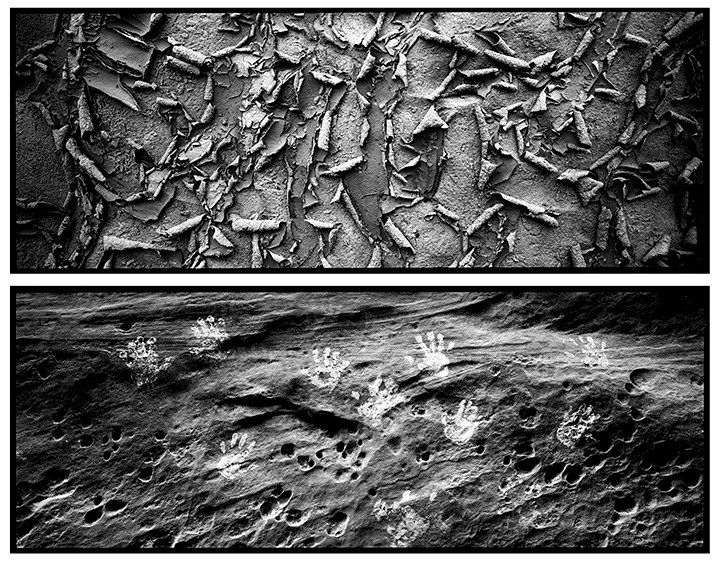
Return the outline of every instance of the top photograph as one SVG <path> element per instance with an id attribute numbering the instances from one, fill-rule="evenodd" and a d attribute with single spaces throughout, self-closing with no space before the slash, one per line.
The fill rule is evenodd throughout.
<path id="1" fill-rule="evenodd" d="M 164 13 L 80 12 L 11 9 L 14 115 L 11 139 L 14 153 L 11 272 L 334 271 L 417 272 L 709 272 L 709 154 L 705 134 L 709 105 L 709 11 L 390 11 L 168 12 Z"/>

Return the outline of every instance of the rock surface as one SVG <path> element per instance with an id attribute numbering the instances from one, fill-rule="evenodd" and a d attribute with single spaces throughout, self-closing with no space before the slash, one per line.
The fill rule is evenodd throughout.
<path id="1" fill-rule="evenodd" d="M 702 550 L 706 543 L 704 364 L 705 305 L 703 296 L 668 291 L 660 293 L 73 293 L 16 295 L 14 534 L 18 548 L 390 548 L 477 549 L 576 548 Z M 172 358 L 153 384 L 139 388 L 117 350 L 140 337 L 156 339 L 157 362 Z M 211 335 L 228 334 L 215 349 Z"/>

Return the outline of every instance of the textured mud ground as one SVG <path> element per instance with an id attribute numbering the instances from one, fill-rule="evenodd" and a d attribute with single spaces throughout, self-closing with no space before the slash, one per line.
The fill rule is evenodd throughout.
<path id="1" fill-rule="evenodd" d="M 532 267 L 706 267 L 707 200 L 703 164 L 706 36 L 704 14 L 673 12 L 524 12 L 401 13 L 113 14 L 15 15 L 16 219 L 14 236 L 19 268 Z"/>
<path id="2" fill-rule="evenodd" d="M 677 294 L 427 293 L 201 294 L 18 294 L 15 387 L 15 535 L 19 547 L 178 548 L 312 547 L 553 548 L 701 548 L 704 535 L 704 298 Z M 156 337 L 159 358 L 174 358 L 153 386 L 138 388 L 116 350 L 139 336 Z M 195 354 L 191 327 L 209 315 L 224 319 L 229 337 L 218 351 Z M 336 387 L 318 386 L 312 350 L 317 346 L 322 367 L 326 345 L 339 376 Z M 441 340 L 446 363 L 425 358 L 416 336 L 427 345 Z"/>

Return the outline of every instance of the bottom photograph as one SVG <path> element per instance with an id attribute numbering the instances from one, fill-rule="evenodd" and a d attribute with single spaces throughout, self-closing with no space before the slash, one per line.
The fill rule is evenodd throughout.
<path id="1" fill-rule="evenodd" d="M 14 345 L 12 391 L 11 551 L 250 551 L 254 550 L 497 551 L 642 551 L 709 552 L 707 348 L 709 288 L 506 288 L 499 290 L 385 288 L 381 290 L 236 289 L 70 288 L 13 287 Z"/>

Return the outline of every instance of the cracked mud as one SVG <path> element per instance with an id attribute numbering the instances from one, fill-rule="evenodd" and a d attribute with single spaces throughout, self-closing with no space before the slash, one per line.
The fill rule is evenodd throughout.
<path id="1" fill-rule="evenodd" d="M 416 12 L 344 13 L 294 13 L 40 14 L 16 14 L 15 117 L 16 168 L 14 242 L 18 269 L 269 268 L 566 268 L 665 267 L 683 271 L 706 268 L 708 217 L 703 108 L 707 100 L 706 23 L 703 12 Z"/>

